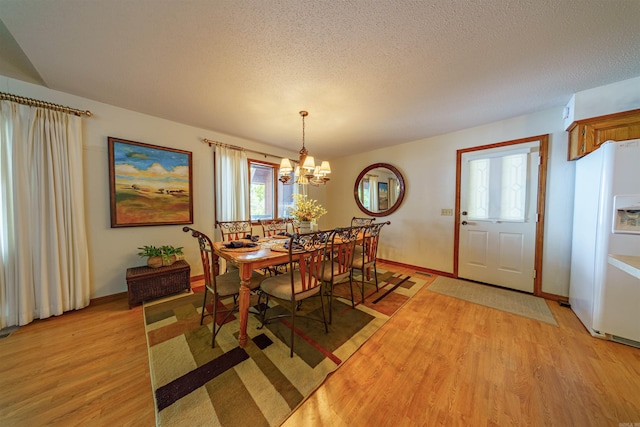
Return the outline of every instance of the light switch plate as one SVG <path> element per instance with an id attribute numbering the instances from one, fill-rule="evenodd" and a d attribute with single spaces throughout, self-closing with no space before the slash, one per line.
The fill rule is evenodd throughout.
<path id="1" fill-rule="evenodd" d="M 453 216 L 453 209 L 441 209 L 441 216 Z"/>

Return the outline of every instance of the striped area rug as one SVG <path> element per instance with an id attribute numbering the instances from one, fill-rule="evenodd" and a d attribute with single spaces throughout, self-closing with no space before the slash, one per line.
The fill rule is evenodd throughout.
<path id="1" fill-rule="evenodd" d="M 245 348 L 238 347 L 239 318 L 233 319 L 222 328 L 216 339 L 216 348 L 211 348 L 211 316 L 205 318 L 205 325 L 199 326 L 202 293 L 180 296 L 145 305 L 144 312 L 150 363 L 151 378 L 156 407 L 156 425 L 164 427 L 191 426 L 277 426 L 321 384 L 328 374 L 336 370 L 412 296 L 436 277 L 419 278 L 379 271 L 380 292 L 376 292 L 373 285 L 367 284 L 365 304 L 358 303 L 355 310 L 351 307 L 348 284 L 337 286 L 336 291 L 349 299 L 335 299 L 333 309 L 333 322 L 327 335 L 321 322 L 309 321 L 296 317 L 295 357 L 290 359 L 288 343 L 290 331 L 287 319 L 273 322 L 263 329 L 257 329 L 259 322 L 254 315 L 250 315 L 248 326 L 249 342 Z M 317 297 L 303 302 L 301 313 L 320 311 L 320 302 Z M 275 305 L 269 309 L 270 313 L 285 310 L 284 306 Z"/>

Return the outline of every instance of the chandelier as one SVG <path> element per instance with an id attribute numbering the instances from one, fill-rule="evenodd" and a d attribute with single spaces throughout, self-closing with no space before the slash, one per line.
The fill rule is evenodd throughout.
<path id="1" fill-rule="evenodd" d="M 327 175 L 331 173 L 330 165 L 328 161 L 324 161 L 318 166 L 315 165 L 315 161 L 313 157 L 308 155 L 308 151 L 305 147 L 305 117 L 309 115 L 307 111 L 299 111 L 302 118 L 302 148 L 299 152 L 299 158 L 298 163 L 294 169 L 289 158 L 283 158 L 281 161 L 279 171 L 280 174 L 279 181 L 285 184 L 303 184 L 301 185 L 311 184 L 317 186 L 325 183 L 331 179 Z"/>

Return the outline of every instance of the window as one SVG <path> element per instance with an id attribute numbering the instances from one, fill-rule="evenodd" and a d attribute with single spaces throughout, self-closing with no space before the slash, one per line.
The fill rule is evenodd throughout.
<path id="1" fill-rule="evenodd" d="M 500 155 L 487 158 L 478 158 L 469 161 L 469 186 L 468 215 L 470 219 L 482 220 L 525 221 L 525 206 L 527 195 L 527 188 L 526 184 L 528 153 L 518 153 L 516 154 Z"/>
<path id="2" fill-rule="evenodd" d="M 296 185 L 284 185 L 277 179 L 278 175 L 278 165 L 270 163 L 249 160 L 250 186 L 250 204 L 251 220 L 256 221 L 263 219 L 270 219 L 288 217 L 286 207 L 293 205 L 293 195 L 296 189 Z"/>

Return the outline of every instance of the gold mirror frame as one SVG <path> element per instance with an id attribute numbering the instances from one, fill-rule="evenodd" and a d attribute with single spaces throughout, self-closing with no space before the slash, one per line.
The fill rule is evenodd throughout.
<path id="1" fill-rule="evenodd" d="M 369 216 L 378 217 L 386 216 L 396 211 L 402 203 L 405 193 L 405 183 L 402 175 L 396 167 L 386 163 L 376 163 L 365 168 L 358 176 L 355 182 L 354 189 L 354 197 L 357 205 L 360 210 Z M 397 194 L 394 204 L 388 204 L 387 209 L 379 209 L 373 212 L 364 206 L 362 201 L 359 196 L 361 184 L 365 176 L 378 168 L 388 169 L 395 177 L 397 181 Z M 389 181 L 381 181 L 377 183 L 379 185 L 386 182 L 388 192 Z M 377 203 L 384 205 L 384 200 L 379 199 Z M 380 187 L 384 190 L 384 186 Z"/>

